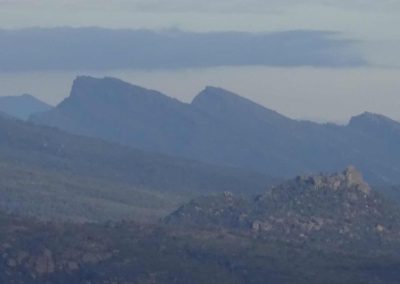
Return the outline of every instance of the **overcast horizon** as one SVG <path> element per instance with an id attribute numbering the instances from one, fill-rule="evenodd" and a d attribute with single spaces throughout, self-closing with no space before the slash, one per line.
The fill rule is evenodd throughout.
<path id="1" fill-rule="evenodd" d="M 91 0 L 82 1 L 16 0 L 0 0 L 0 34 L 13 34 L 14 43 L 7 45 L 10 37 L 0 37 L 3 44 L 0 48 L 0 96 L 15 95 L 30 93 L 54 105 L 68 95 L 73 78 L 78 75 L 111 76 L 163 92 L 184 101 L 190 101 L 205 85 L 212 85 L 228 89 L 291 117 L 321 121 L 345 122 L 352 116 L 364 111 L 378 112 L 398 120 L 400 103 L 400 57 L 398 53 L 400 38 L 396 27 L 400 24 L 400 1 L 324 1 L 261 1 L 257 0 L 239 1 L 207 1 L 175 0 L 169 1 L 119 0 L 115 1 Z M 168 57 L 160 57 L 152 63 L 148 60 L 140 65 L 123 65 L 130 60 L 115 55 L 127 51 L 120 49 L 127 35 L 121 35 L 120 29 L 156 31 L 163 36 L 160 42 L 165 42 L 165 34 L 176 33 L 184 34 L 180 39 L 182 51 L 171 53 L 175 46 L 169 42 L 171 49 L 155 50 L 158 54 L 167 53 Z M 66 45 L 64 50 L 58 46 L 54 49 L 51 32 L 45 39 L 37 42 L 37 34 L 20 35 L 31 27 L 41 27 L 51 31 L 54 27 L 75 27 L 80 31 L 88 31 L 87 27 L 100 27 L 105 29 L 98 38 L 88 39 L 87 43 L 106 38 L 99 46 L 104 46 L 108 38 L 120 38 L 102 50 L 98 50 L 102 60 L 85 60 L 87 53 L 77 53 L 69 46 L 76 46 L 78 50 L 87 50 L 84 45 Z M 43 64 L 44 60 L 39 63 L 30 61 L 29 52 L 22 56 L 17 53 L 20 40 L 30 38 L 38 43 L 36 50 L 43 50 L 44 57 L 52 55 L 66 59 L 62 61 L 51 60 L 52 64 Z M 201 42 L 208 42 L 214 33 L 229 35 L 227 31 L 242 32 L 245 36 L 228 37 L 212 45 L 222 52 L 230 45 L 239 47 L 230 51 L 233 56 L 221 58 L 220 53 L 215 52 L 215 57 L 204 56 L 211 47 Z M 254 47 L 262 40 L 265 47 L 275 44 L 278 48 L 266 57 L 261 48 L 258 52 L 247 51 L 246 46 Z M 186 46 L 197 56 L 181 57 Z M 268 36 L 272 34 L 288 34 L 292 36 L 285 38 Z M 20 45 L 33 55 L 38 53 L 29 43 L 30 49 Z M 155 57 L 150 53 L 144 53 L 143 59 Z M 110 50 L 110 55 L 104 59 L 105 50 Z M 192 60 L 203 57 L 209 62 Z M 305 33 L 292 33 L 300 30 Z M 78 38 L 72 34 L 71 39 Z"/>

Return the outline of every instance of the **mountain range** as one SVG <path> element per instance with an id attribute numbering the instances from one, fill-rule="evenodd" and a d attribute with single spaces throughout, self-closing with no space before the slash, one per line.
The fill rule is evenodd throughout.
<path id="1" fill-rule="evenodd" d="M 27 120 L 30 116 L 36 113 L 50 110 L 53 107 L 43 102 L 31 95 L 27 94 L 24 94 L 19 96 L 6 96 L 0 97 L 0 111 L 9 115 L 10 116 L 18 118 L 23 120 Z"/>
<path id="2" fill-rule="evenodd" d="M 396 121 L 380 115 L 367 112 L 352 118 L 347 125 L 323 124 L 292 119 L 221 88 L 207 87 L 188 104 L 167 96 L 157 91 L 147 89 L 108 77 L 100 79 L 84 76 L 80 76 L 74 81 L 70 96 L 53 109 L 45 112 L 32 115 L 30 121 L 38 124 L 56 127 L 72 133 L 100 138 L 148 151 L 183 157 L 214 164 L 246 169 L 277 177 L 287 177 L 314 172 L 332 172 L 353 164 L 363 172 L 367 181 L 374 184 L 400 184 L 400 124 Z"/>
<path id="3" fill-rule="evenodd" d="M 223 89 L 208 86 L 189 105 L 157 92 L 110 78 L 79 77 L 75 81 L 70 96 L 54 109 L 33 114 L 27 122 L 0 112 L 0 232 L 0 283 L 261 283 L 306 284 L 331 283 L 397 284 L 399 278 L 400 252 L 400 206 L 395 201 L 399 196 L 397 169 L 399 161 L 399 123 L 381 115 L 366 113 L 352 118 L 348 125 L 321 124 L 291 119 Z M 345 163 L 355 163 L 343 171 L 331 174 L 317 173 L 339 167 Z M 368 181 L 385 184 L 380 191 L 369 185 Z M 366 182 L 358 169 L 361 165 L 367 177 Z M 296 178 L 280 179 L 293 174 Z M 311 171 L 317 174 L 303 174 Z"/>

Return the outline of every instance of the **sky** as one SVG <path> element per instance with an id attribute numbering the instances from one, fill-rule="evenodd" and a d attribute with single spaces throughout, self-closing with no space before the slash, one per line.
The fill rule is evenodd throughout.
<path id="1" fill-rule="evenodd" d="M 177 29 L 187 31 L 207 32 L 216 31 L 273 32 L 293 30 L 319 30 L 336 32 L 338 37 L 353 41 L 357 52 L 369 62 L 369 66 L 353 68 L 310 67 L 292 66 L 286 68 L 246 66 L 238 67 L 188 68 L 184 70 L 108 70 L 74 70 L 1 72 L 0 77 L 0 95 L 10 95 L 28 92 L 54 104 L 67 96 L 71 78 L 82 73 L 93 75 L 116 75 L 133 83 L 142 84 L 166 92 L 183 100 L 188 100 L 198 92 L 201 84 L 216 85 L 230 89 L 292 117 L 334 121 L 346 121 L 351 115 L 364 110 L 379 112 L 400 120 L 400 84 L 396 78 L 400 78 L 400 29 L 400 0 L 349 0 L 345 1 L 317 0 L 175 0 L 41 0 L 0 0 L 0 29 L 18 29 L 32 27 L 99 27 L 115 29 L 143 29 L 162 30 Z"/>
<path id="2" fill-rule="evenodd" d="M 390 39 L 398 36 L 397 27 L 399 23 L 400 1 L 396 0 L 335 0 L 206 0 L 200 1 L 192 0 L 44 0 L 0 0 L 0 26 L 10 28 L 33 26 L 51 27 L 58 26 L 94 26 L 120 28 L 153 28 L 158 29 L 175 27 L 187 30 L 199 30 L 203 31 L 222 30 L 269 31 L 295 29 L 312 29 L 337 30 L 367 39 Z"/>

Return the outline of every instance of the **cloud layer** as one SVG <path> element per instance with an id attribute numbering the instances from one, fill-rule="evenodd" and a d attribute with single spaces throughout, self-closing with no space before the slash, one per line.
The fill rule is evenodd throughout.
<path id="1" fill-rule="evenodd" d="M 318 31 L 293 31 L 269 33 L 246 33 L 232 32 L 202 33 L 184 32 L 177 30 L 158 32 L 143 30 L 113 30 L 94 28 L 56 28 L 54 29 L 27 29 L 15 31 L 6 30 L 0 31 L 0 71 L 73 70 L 84 70 L 131 69 L 166 69 L 189 68 L 221 66 L 243 66 L 247 65 L 280 66 L 290 67 L 296 66 L 337 67 L 359 66 L 367 63 L 356 51 L 351 41 L 336 38 L 334 33 Z"/>
<path id="2" fill-rule="evenodd" d="M 67 8 L 74 9 L 131 9 L 136 11 L 149 12 L 206 12 L 239 13 L 262 13 L 275 12 L 281 9 L 293 6 L 323 6 L 341 9 L 354 9 L 359 11 L 363 10 L 392 12 L 400 9 L 400 1 L 396 0 L 382 0 L 378 1 L 370 0 L 350 0 L 346 1 L 322 0 L 240 0 L 206 0 L 202 1 L 194 0 L 114 0 L 112 1 L 104 0 L 10 0 L 0 0 L 0 5 L 4 7 L 21 7 L 25 6 L 55 9 L 63 9 Z"/>

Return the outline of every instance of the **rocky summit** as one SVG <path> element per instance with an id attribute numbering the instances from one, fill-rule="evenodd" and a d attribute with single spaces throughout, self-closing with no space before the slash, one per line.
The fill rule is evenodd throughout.
<path id="1" fill-rule="evenodd" d="M 328 176 L 323 174 L 314 176 L 300 176 L 296 179 L 300 184 L 305 183 L 313 186 L 317 189 L 321 189 L 326 188 L 336 190 L 356 189 L 366 194 L 370 194 L 371 188 L 363 179 L 362 174 L 353 166 L 348 166 L 341 174 L 339 173 Z"/>
<path id="2" fill-rule="evenodd" d="M 384 244 L 391 245 L 397 242 L 400 235 L 400 209 L 376 192 L 364 181 L 360 172 L 354 167 L 350 166 L 341 173 L 329 175 L 315 175 L 298 177 L 270 189 L 262 195 L 250 200 L 246 200 L 232 194 L 226 193 L 221 195 L 199 198 L 183 206 L 164 220 L 169 224 L 173 224 L 199 227 L 220 228 L 237 231 L 247 234 L 252 234 L 256 237 L 291 242 L 311 242 L 315 244 L 336 246 L 349 245 L 356 245 L 362 247 L 374 245 L 380 246 Z"/>

